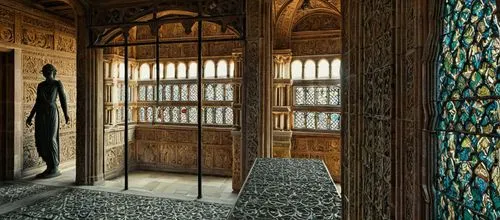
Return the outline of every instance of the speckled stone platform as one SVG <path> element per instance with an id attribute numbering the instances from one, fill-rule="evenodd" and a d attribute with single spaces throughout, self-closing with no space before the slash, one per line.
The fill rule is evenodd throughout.
<path id="1" fill-rule="evenodd" d="M 231 208 L 230 206 L 193 201 L 186 201 L 124 194 L 95 191 L 80 189 L 67 189 L 67 190 L 42 200 L 33 205 L 27 206 L 1 216 L 0 219 L 95 219 L 226 219 Z"/>
<path id="2" fill-rule="evenodd" d="M 229 219 L 341 219 L 341 199 L 336 190 L 335 185 L 322 161 L 318 160 L 292 159 L 257 159 L 252 169 L 250 174 L 243 187 L 236 204 L 229 216 Z"/>
<path id="3" fill-rule="evenodd" d="M 26 198 L 39 193 L 50 190 L 52 187 L 42 185 L 23 183 L 0 183 L 0 205 L 3 205 L 9 203 Z"/>

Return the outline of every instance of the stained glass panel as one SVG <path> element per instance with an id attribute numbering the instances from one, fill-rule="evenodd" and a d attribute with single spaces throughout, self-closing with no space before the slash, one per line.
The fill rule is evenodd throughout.
<path id="1" fill-rule="evenodd" d="M 155 108 L 155 122 L 161 122 L 162 120 L 162 111 L 161 113 L 160 108 L 156 107 Z"/>
<path id="2" fill-rule="evenodd" d="M 315 113 L 313 112 L 307 112 L 306 115 L 306 128 L 309 129 L 316 129 L 316 120 Z"/>
<path id="3" fill-rule="evenodd" d="M 171 91 L 171 85 L 166 85 L 164 88 L 164 95 L 165 101 L 170 101 L 172 100 Z"/>
<path id="4" fill-rule="evenodd" d="M 206 120 L 206 124 L 214 124 L 214 109 L 212 108 L 206 108 L 206 113 L 205 111 L 206 118 L 205 116 Z"/>
<path id="5" fill-rule="evenodd" d="M 141 107 L 139 110 L 139 121 L 141 122 L 145 122 L 146 120 L 146 116 L 144 107 Z"/>
<path id="6" fill-rule="evenodd" d="M 294 112 L 294 128 L 299 129 L 305 128 L 305 116 L 304 112 Z"/>
<path id="7" fill-rule="evenodd" d="M 189 100 L 192 101 L 197 101 L 198 99 L 198 95 L 197 84 L 192 84 L 190 85 L 189 96 Z"/>
<path id="8" fill-rule="evenodd" d="M 325 87 L 319 87 L 321 88 L 316 88 L 316 105 L 328 105 L 328 97 L 329 99 L 328 89 Z"/>
<path id="9" fill-rule="evenodd" d="M 341 128 L 341 124 L 340 122 L 341 118 L 340 114 L 335 113 L 331 113 L 330 115 L 329 122 L 331 131 L 332 130 L 340 130 Z"/>
<path id="10" fill-rule="evenodd" d="M 125 100 L 125 89 L 122 85 L 122 87 L 120 87 L 120 101 L 124 102 Z"/>
<path id="11" fill-rule="evenodd" d="M 443 34 L 441 38 L 441 49 L 439 58 L 437 95 L 439 116 L 436 126 L 438 142 L 437 157 L 437 171 L 435 199 L 436 208 L 435 217 L 439 219 L 500 219 L 500 170 L 498 162 L 500 147 L 500 89 L 498 69 L 500 46 L 498 22 L 494 13 L 496 9 L 496 2 L 492 0 L 445 0 L 445 11 L 442 18 L 443 24 Z"/>
<path id="12" fill-rule="evenodd" d="M 164 98 L 163 91 L 164 93 L 163 85 L 160 84 L 159 89 L 159 95 L 158 100 L 161 101 L 165 101 L 163 100 Z"/>
<path id="13" fill-rule="evenodd" d="M 218 108 L 216 108 L 215 123 L 219 125 L 225 124 L 224 123 L 224 108 L 220 107 Z"/>
<path id="14" fill-rule="evenodd" d="M 171 117 L 171 122 L 174 123 L 178 123 L 180 120 L 180 112 L 179 107 L 173 107 Z"/>
<path id="15" fill-rule="evenodd" d="M 305 91 L 303 87 L 296 87 L 295 90 L 295 104 L 298 105 L 304 105 L 305 103 Z"/>
<path id="16" fill-rule="evenodd" d="M 146 87 L 144 86 L 139 86 L 139 101 L 146 101 Z"/>
<path id="17" fill-rule="evenodd" d="M 305 105 L 314 105 L 315 103 L 315 88 L 313 87 L 306 87 L 305 90 Z"/>
<path id="18" fill-rule="evenodd" d="M 189 123 L 193 124 L 197 124 L 198 123 L 197 108 L 193 107 L 192 106 L 189 110 Z"/>
<path id="19" fill-rule="evenodd" d="M 233 85 L 231 84 L 226 84 L 225 87 L 226 87 L 225 96 L 225 100 L 228 101 L 233 101 Z"/>
<path id="20" fill-rule="evenodd" d="M 188 90 L 188 86 L 187 84 L 183 84 L 182 86 L 181 84 L 181 101 L 188 101 L 188 95 L 189 97 Z"/>
<path id="21" fill-rule="evenodd" d="M 170 111 L 170 107 L 165 107 L 164 111 L 163 112 L 163 119 L 165 123 L 169 123 L 171 118 L 170 115 L 171 115 Z"/>
<path id="22" fill-rule="evenodd" d="M 321 113 L 318 114 L 318 118 L 317 129 L 322 130 L 326 130 L 330 129 L 328 127 L 328 121 L 329 121 L 326 113 L 321 112 Z"/>
<path id="23" fill-rule="evenodd" d="M 225 124 L 230 125 L 232 125 L 234 120 L 233 119 L 234 115 L 233 114 L 233 109 L 231 108 L 226 108 L 225 117 Z"/>
<path id="24" fill-rule="evenodd" d="M 180 99 L 180 92 L 179 85 L 173 85 L 172 88 L 173 86 L 172 95 L 172 101 L 179 101 Z"/>
<path id="25" fill-rule="evenodd" d="M 215 100 L 218 101 L 223 101 L 224 99 L 224 84 L 216 84 L 215 91 Z"/>
<path id="26" fill-rule="evenodd" d="M 205 100 L 208 101 L 214 101 L 215 99 L 215 86 L 212 84 L 209 84 L 205 85 Z"/>
<path id="27" fill-rule="evenodd" d="M 148 86 L 147 89 L 147 101 L 154 101 L 154 91 L 153 86 Z"/>
<path id="28" fill-rule="evenodd" d="M 152 107 L 148 107 L 147 110 L 146 117 L 148 122 L 152 122 L 153 120 L 153 109 Z"/>
<path id="29" fill-rule="evenodd" d="M 329 105 L 333 105 L 336 106 L 340 105 L 341 100 L 340 97 L 340 89 L 341 88 L 332 86 L 330 87 L 329 88 L 329 93 L 328 91 L 329 99 Z"/>
<path id="30" fill-rule="evenodd" d="M 180 123 L 188 123 L 188 112 L 186 107 L 182 107 L 180 111 Z"/>

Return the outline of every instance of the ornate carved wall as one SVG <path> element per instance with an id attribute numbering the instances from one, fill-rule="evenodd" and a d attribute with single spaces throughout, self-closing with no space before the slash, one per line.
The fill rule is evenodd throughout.
<path id="1" fill-rule="evenodd" d="M 135 152 L 133 160 L 135 164 L 135 168 L 141 170 L 153 170 L 174 172 L 187 173 L 197 173 L 197 131 L 196 127 L 178 126 L 158 126 L 138 125 L 136 128 L 136 148 L 131 152 Z M 231 176 L 233 159 L 232 152 L 232 141 L 231 128 L 205 128 L 202 133 L 203 137 L 203 173 L 208 175 Z"/>
<path id="2" fill-rule="evenodd" d="M 424 22 L 434 9 L 435 5 L 424 0 L 405 1 L 401 0 L 355 0 L 343 2 L 343 73 L 342 82 L 343 92 L 342 137 L 343 151 L 342 178 L 349 181 L 343 181 L 343 218 L 351 219 L 425 219 L 429 209 L 429 189 L 423 172 L 426 168 L 428 146 L 421 140 L 426 131 L 428 117 L 424 115 L 424 103 L 428 98 L 425 94 L 430 88 L 422 83 L 426 76 L 423 69 L 428 63 L 432 54 L 424 53 L 425 39 L 432 39 L 425 27 L 429 24 Z"/>
<path id="3" fill-rule="evenodd" d="M 57 78 L 62 81 L 66 91 L 68 99 L 68 109 L 72 121 L 67 126 L 61 119 L 60 136 L 60 157 L 62 163 L 72 161 L 76 156 L 75 152 L 76 118 L 76 41 L 75 37 L 76 31 L 73 24 L 42 12 L 33 9 L 29 9 L 18 3 L 3 0 L 0 4 L 0 47 L 11 48 L 20 48 L 22 52 L 22 65 L 23 81 L 19 82 L 24 89 L 24 108 L 25 120 L 34 104 L 36 96 L 36 92 L 37 84 L 44 79 L 40 72 L 43 65 L 51 62 L 58 70 Z M 24 153 L 24 159 L 23 172 L 44 166 L 42 161 L 38 156 L 34 142 L 34 127 L 29 128 L 25 128 L 23 145 Z"/>
<path id="4" fill-rule="evenodd" d="M 309 133 L 302 134 L 298 132 L 293 134 L 292 141 L 291 156 L 294 158 L 304 158 L 319 159 L 324 161 L 332 177 L 336 183 L 340 183 L 341 179 L 341 169 L 340 171 L 341 163 L 341 150 L 340 135 L 337 135 L 333 138 L 329 135 Z"/>

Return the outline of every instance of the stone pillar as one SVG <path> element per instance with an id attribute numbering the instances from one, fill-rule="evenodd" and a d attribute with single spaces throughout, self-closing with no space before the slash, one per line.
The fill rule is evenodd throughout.
<path id="1" fill-rule="evenodd" d="M 244 66 L 243 65 L 243 58 L 241 49 L 235 49 L 232 55 L 234 64 L 234 78 L 236 81 L 233 85 L 233 116 L 233 128 L 232 135 L 233 139 L 232 150 L 233 155 L 232 178 L 232 187 L 234 191 L 239 191 L 241 187 L 242 183 L 241 172 L 241 112 L 241 79 Z"/>
<path id="2" fill-rule="evenodd" d="M 272 0 L 253 0 L 246 2 L 247 18 L 247 27 L 244 57 L 245 63 L 243 78 L 242 95 L 243 99 L 242 114 L 242 141 L 241 145 L 242 155 L 242 179 L 245 179 L 256 158 L 259 157 L 271 157 L 272 147 L 272 69 Z"/>
<path id="3" fill-rule="evenodd" d="M 290 76 L 291 68 L 292 52 L 289 50 L 277 50 L 273 51 L 274 70 L 273 95 L 273 157 L 287 158 L 291 157 L 292 136 L 291 125 L 291 93 L 290 93 L 292 84 Z"/>
<path id="4" fill-rule="evenodd" d="M 78 16 L 77 21 L 78 30 L 77 33 L 78 40 L 77 61 L 77 129 L 76 152 L 77 156 L 76 167 L 76 183 L 79 185 L 95 185 L 103 180 L 104 154 L 103 121 L 103 64 L 103 53 L 102 49 L 96 49 L 88 48 L 90 38 L 86 29 L 87 24 L 84 16 Z"/>

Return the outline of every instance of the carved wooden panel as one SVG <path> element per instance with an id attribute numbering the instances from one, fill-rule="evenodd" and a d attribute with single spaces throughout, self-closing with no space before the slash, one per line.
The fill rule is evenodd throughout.
<path id="1" fill-rule="evenodd" d="M 341 151 L 340 138 L 329 134 L 322 136 L 314 135 L 298 134 L 294 134 L 292 138 L 292 146 L 291 153 L 293 158 L 304 158 L 319 159 L 324 161 L 332 177 L 336 183 L 340 183 L 341 179 L 340 180 L 341 172 L 340 168 L 341 162 Z"/>
<path id="2" fill-rule="evenodd" d="M 136 142 L 136 158 L 134 158 L 135 168 L 141 169 L 180 172 L 197 173 L 197 133 L 195 127 L 178 128 L 174 127 L 139 127 L 136 128 L 135 144 Z M 216 175 L 231 176 L 233 163 L 233 147 L 232 138 L 230 130 L 210 129 L 206 129 L 203 133 L 203 174 Z"/>

